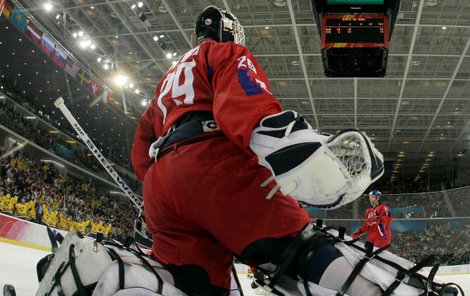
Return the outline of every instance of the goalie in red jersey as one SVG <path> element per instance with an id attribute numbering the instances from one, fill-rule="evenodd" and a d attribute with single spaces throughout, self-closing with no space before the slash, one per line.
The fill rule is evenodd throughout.
<path id="1" fill-rule="evenodd" d="M 372 280 L 355 266 L 359 255 L 313 224 L 298 202 L 327 209 L 337 208 L 356 199 L 383 174 L 383 157 L 365 134 L 356 129 L 342 130 L 333 135 L 319 134 L 296 111 L 284 110 L 271 92 L 269 82 L 259 63 L 244 45 L 245 36 L 243 28 L 234 14 L 210 5 L 197 17 L 193 48 L 186 53 L 165 73 L 155 89 L 154 97 L 140 119 L 132 149 L 132 164 L 137 177 L 144 181 L 143 193 L 146 222 L 153 239 L 152 256 L 171 272 L 176 287 L 189 295 L 229 295 L 230 275 L 234 255 L 243 262 L 257 267 L 271 264 L 276 267 L 268 285 L 261 278 L 256 281 L 270 290 L 295 295 L 279 285 L 287 276 L 292 281 L 299 281 L 310 295 L 333 295 L 338 291 L 352 296 L 378 295 L 395 281 L 395 276 L 384 269 L 382 274 L 367 264 L 364 268 L 378 277 Z M 388 289 L 399 293 L 416 289 L 404 283 Z M 297 291 L 297 283 L 289 286 Z"/>

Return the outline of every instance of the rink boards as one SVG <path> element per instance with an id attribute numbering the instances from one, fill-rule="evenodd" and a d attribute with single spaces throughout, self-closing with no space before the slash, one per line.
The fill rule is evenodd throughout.
<path id="1" fill-rule="evenodd" d="M 0 288 L 5 284 L 10 284 L 14 285 L 18 296 L 30 296 L 35 295 L 38 285 L 36 270 L 36 263 L 42 258 L 50 253 L 50 243 L 45 226 L 32 223 L 12 217 L 0 214 Z M 443 282 L 451 282 L 458 283 L 464 290 L 466 295 L 470 296 L 470 264 L 465 265 L 453 266 L 441 266 L 437 275 Z M 250 288 L 251 279 L 247 277 L 248 266 L 236 264 L 239 278 L 244 291 L 245 296 L 258 295 Z M 53 230 L 61 232 L 65 237 L 67 232 L 60 230 Z"/>

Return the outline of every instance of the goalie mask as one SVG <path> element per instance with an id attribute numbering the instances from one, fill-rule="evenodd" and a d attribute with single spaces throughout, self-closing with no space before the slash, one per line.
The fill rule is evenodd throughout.
<path id="1" fill-rule="evenodd" d="M 261 121 L 260 126 L 253 131 L 251 140 L 250 147 L 258 156 L 260 164 L 270 169 L 277 184 L 274 191 L 279 190 L 284 194 L 288 195 L 301 202 L 312 206 L 329 209 L 337 208 L 358 198 L 370 184 L 376 181 L 384 172 L 382 154 L 376 149 L 365 134 L 355 129 L 342 130 L 334 135 L 325 135 L 317 133 L 307 122 L 294 111 L 284 111 L 284 112 L 266 117 Z M 268 196 L 273 196 L 273 191 Z"/>
<path id="2" fill-rule="evenodd" d="M 196 24 L 195 34 L 197 45 L 203 38 L 209 38 L 219 42 L 226 42 L 231 41 L 237 44 L 244 45 L 245 41 L 244 29 L 238 20 L 236 16 L 231 13 L 212 5 L 204 9 L 204 10 L 198 17 Z"/>

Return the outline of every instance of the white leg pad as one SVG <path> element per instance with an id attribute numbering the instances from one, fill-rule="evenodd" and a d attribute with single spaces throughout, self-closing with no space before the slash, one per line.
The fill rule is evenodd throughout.
<path id="1" fill-rule="evenodd" d="M 319 283 L 320 287 L 328 288 L 336 291 L 341 289 L 341 287 L 353 270 L 353 267 L 349 263 L 344 257 L 339 257 L 330 264 L 325 271 L 322 276 Z M 360 275 L 358 275 L 349 288 L 346 293 L 351 296 L 366 296 L 370 295 L 373 296 L 381 294 L 380 288 Z"/>

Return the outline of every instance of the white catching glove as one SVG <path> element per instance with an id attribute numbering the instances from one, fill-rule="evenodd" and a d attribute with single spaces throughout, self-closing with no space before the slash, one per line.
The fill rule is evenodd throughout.
<path id="1" fill-rule="evenodd" d="M 313 206 L 330 209 L 337 208 L 352 201 L 361 195 L 371 183 L 378 179 L 384 172 L 382 154 L 375 148 L 366 135 L 355 129 L 341 131 L 334 135 L 328 136 L 317 133 L 307 122 L 294 111 L 289 110 L 263 118 L 259 127 L 252 132 L 250 147 L 258 156 L 260 164 L 270 169 L 278 186 L 268 195 L 269 199 L 278 188 L 284 195 L 289 195 L 295 199 Z"/>

